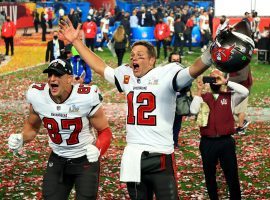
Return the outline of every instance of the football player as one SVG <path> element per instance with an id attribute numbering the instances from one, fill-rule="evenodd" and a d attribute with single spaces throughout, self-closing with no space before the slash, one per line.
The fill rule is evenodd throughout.
<path id="1" fill-rule="evenodd" d="M 120 173 L 120 181 L 127 182 L 128 191 L 131 199 L 153 199 L 154 194 L 157 199 L 164 200 L 174 200 L 178 199 L 177 183 L 175 167 L 173 137 L 172 130 L 176 104 L 176 92 L 188 85 L 198 76 L 206 70 L 212 63 L 210 52 L 206 51 L 202 56 L 197 59 L 191 67 L 181 70 L 177 63 L 171 63 L 162 67 L 155 67 L 156 58 L 156 54 L 154 46 L 148 42 L 142 41 L 135 42 L 132 47 L 131 52 L 130 65 L 123 65 L 114 69 L 109 66 L 100 58 L 87 48 L 78 38 L 80 28 L 75 30 L 70 21 L 69 20 L 60 22 L 60 33 L 71 43 L 72 43 L 86 63 L 97 73 L 116 86 L 119 91 L 125 93 L 127 101 L 126 126 L 127 134 L 126 138 L 127 144 L 122 157 Z"/>
<path id="2" fill-rule="evenodd" d="M 99 91 L 98 87 L 94 85 L 90 86 L 80 84 L 72 85 L 73 78 L 71 65 L 67 61 L 60 59 L 56 59 L 50 63 L 48 67 L 42 72 L 48 74 L 48 80 L 47 84 L 32 84 L 29 88 L 26 95 L 27 100 L 30 104 L 30 114 L 25 122 L 22 134 L 11 134 L 8 141 L 9 148 L 16 152 L 22 148 L 23 144 L 32 141 L 37 135 L 42 124 L 48 130 L 49 145 L 52 150 L 47 165 L 47 167 L 43 182 L 43 198 L 52 200 L 67 199 L 73 186 L 75 186 L 76 194 L 76 199 L 96 199 L 98 190 L 100 163 L 100 156 L 105 153 L 110 144 L 112 134 L 108 122 L 101 105 L 102 98 Z M 98 136 L 93 132 L 92 127 L 98 132 Z"/>

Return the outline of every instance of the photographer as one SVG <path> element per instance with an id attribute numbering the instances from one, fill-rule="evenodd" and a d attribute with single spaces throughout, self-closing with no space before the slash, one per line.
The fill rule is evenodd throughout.
<path id="1" fill-rule="evenodd" d="M 218 199 L 216 176 L 216 166 L 220 160 L 220 165 L 224 173 L 230 194 L 230 199 L 236 200 L 241 199 L 241 194 L 238 173 L 238 168 L 235 150 L 236 148 L 234 139 L 231 135 L 235 133 L 234 120 L 232 111 L 234 107 L 244 100 L 248 96 L 249 92 L 247 88 L 237 83 L 231 82 L 224 78 L 222 72 L 218 70 L 211 71 L 210 77 L 204 77 L 202 83 L 201 79 L 197 81 L 197 94 L 193 99 L 190 108 L 191 113 L 196 114 L 199 112 L 201 103 L 205 102 L 209 108 L 208 124 L 204 127 L 200 127 L 201 140 L 200 143 L 200 149 L 203 165 L 207 190 L 211 200 Z M 203 87 L 204 86 L 203 82 L 210 84 L 211 92 L 202 93 Z M 220 89 L 222 85 L 226 85 L 232 90 L 229 92 L 224 92 Z"/>

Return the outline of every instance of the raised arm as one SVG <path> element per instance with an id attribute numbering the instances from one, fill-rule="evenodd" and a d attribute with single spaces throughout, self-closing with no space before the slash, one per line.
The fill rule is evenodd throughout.
<path id="1" fill-rule="evenodd" d="M 77 29 L 74 29 L 74 28 L 70 20 L 68 19 L 64 20 L 66 21 L 62 20 L 61 21 L 59 25 L 60 27 L 59 33 L 60 31 L 60 35 L 61 35 L 71 43 L 73 44 L 73 45 L 79 53 L 83 60 L 97 73 L 103 77 L 104 77 L 104 70 L 106 66 L 107 66 L 105 62 L 87 47 L 83 44 L 83 43 L 79 38 L 79 34 L 81 26 L 81 24 L 78 25 Z"/>
<path id="2" fill-rule="evenodd" d="M 212 65 L 212 61 L 210 51 L 210 47 L 208 47 L 202 55 L 198 58 L 195 61 L 189 68 L 189 72 L 192 77 L 195 78 L 202 74 L 205 71 Z"/>

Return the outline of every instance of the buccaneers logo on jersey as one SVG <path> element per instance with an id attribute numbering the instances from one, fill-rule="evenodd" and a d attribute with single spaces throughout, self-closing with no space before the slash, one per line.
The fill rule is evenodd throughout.
<path id="1" fill-rule="evenodd" d="M 221 62 L 223 63 L 228 61 L 231 57 L 233 53 L 232 50 L 234 49 L 235 45 L 234 43 L 233 45 L 228 48 L 226 48 L 215 46 L 212 50 L 212 59 L 216 62 Z"/>

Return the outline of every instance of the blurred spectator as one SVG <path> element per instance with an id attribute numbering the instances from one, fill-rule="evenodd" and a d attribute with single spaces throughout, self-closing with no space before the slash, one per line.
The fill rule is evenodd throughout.
<path id="1" fill-rule="evenodd" d="M 175 34 L 174 47 L 174 52 L 177 52 L 178 51 L 178 47 L 180 47 L 180 49 L 179 53 L 182 57 L 183 55 L 184 38 L 185 24 L 181 21 L 181 17 L 179 16 L 177 16 L 175 20 L 174 27 L 175 32 L 174 36 Z"/>
<path id="2" fill-rule="evenodd" d="M 100 26 L 102 36 L 102 40 L 101 40 L 99 48 L 98 46 L 98 51 L 103 51 L 103 49 L 102 48 L 105 41 L 108 42 L 109 40 L 108 36 L 109 28 L 109 22 L 110 14 L 111 13 L 107 12 L 104 17 L 101 21 Z"/>
<path id="3" fill-rule="evenodd" d="M 95 43 L 95 39 L 97 34 L 97 29 L 98 31 L 97 27 L 96 23 L 95 23 L 90 15 L 87 17 L 87 21 L 83 23 L 83 24 L 82 28 L 84 32 L 85 42 L 86 46 L 92 50 L 94 52 Z"/>
<path id="4" fill-rule="evenodd" d="M 168 43 L 168 47 L 170 48 L 170 47 L 174 33 L 174 13 L 172 12 L 170 12 L 169 16 L 167 18 L 167 23 L 170 29 L 170 35 Z"/>
<path id="5" fill-rule="evenodd" d="M 251 24 L 249 19 L 250 17 L 250 13 L 249 12 L 245 12 L 244 14 L 244 18 L 243 16 L 242 21 L 246 21 L 251 27 Z"/>
<path id="6" fill-rule="evenodd" d="M 248 106 L 248 95 L 242 102 L 235 107 L 233 112 L 235 118 L 237 122 L 238 120 L 238 126 L 236 130 L 238 134 L 243 135 L 245 134 L 245 131 L 248 126 L 251 123 L 246 119 L 246 115 Z M 228 80 L 231 81 L 238 83 L 244 86 L 250 91 L 253 83 L 250 66 L 249 65 L 247 66 L 241 70 L 234 72 L 228 74 L 229 78 Z"/>
<path id="7" fill-rule="evenodd" d="M 138 19 L 138 25 L 141 26 L 142 26 L 142 20 L 144 11 L 144 7 L 142 6 L 140 10 L 137 10 L 136 14 Z"/>
<path id="8" fill-rule="evenodd" d="M 53 22 L 53 12 L 51 7 L 49 7 L 47 11 L 48 19 L 48 25 L 49 29 L 52 29 L 53 27 L 52 20 Z"/>
<path id="9" fill-rule="evenodd" d="M 122 61 L 126 50 L 127 39 L 124 27 L 121 24 L 116 30 L 114 34 L 111 42 L 114 43 L 115 52 L 117 56 L 118 62 L 118 66 L 122 65 Z"/>
<path id="10" fill-rule="evenodd" d="M 186 9 L 184 9 L 182 10 L 181 21 L 185 24 L 186 24 L 189 18 L 189 15 Z"/>
<path id="11" fill-rule="evenodd" d="M 154 26 L 154 23 L 152 14 L 150 9 L 147 9 L 146 14 L 145 12 L 144 26 L 146 27 L 150 27 Z"/>
<path id="12" fill-rule="evenodd" d="M 256 11 L 253 11 L 252 14 L 251 28 L 252 34 L 252 39 L 254 40 L 255 44 L 256 47 L 258 45 L 256 45 L 258 41 L 259 31 L 260 17 L 258 17 L 258 15 Z"/>
<path id="13" fill-rule="evenodd" d="M 208 44 L 211 39 L 211 32 L 209 24 L 209 16 L 207 12 L 207 11 L 202 10 L 204 11 L 201 13 L 203 13 L 200 17 L 200 23 L 201 39 L 200 45 L 201 49 L 201 53 L 202 52 L 205 50 L 206 50 Z"/>
<path id="14" fill-rule="evenodd" d="M 37 32 L 38 34 L 38 26 L 40 22 L 39 16 L 39 12 L 38 14 L 37 9 L 35 9 L 32 14 L 33 18 L 34 26 L 36 34 Z"/>
<path id="15" fill-rule="evenodd" d="M 210 7 L 208 13 L 209 19 L 209 23 L 210 31 L 213 35 L 213 25 L 214 11 L 213 7 Z"/>
<path id="16" fill-rule="evenodd" d="M 70 12 L 68 15 L 68 19 L 69 18 L 74 28 L 78 28 L 77 27 L 80 22 L 80 20 L 79 13 L 72 8 L 71 7 Z"/>
<path id="17" fill-rule="evenodd" d="M 61 5 L 58 12 L 59 16 L 59 21 L 64 20 L 65 12 L 62 6 Z"/>
<path id="18" fill-rule="evenodd" d="M 83 22 L 82 21 L 82 11 L 79 6 L 76 8 L 75 14 L 77 15 L 78 24 L 79 23 Z"/>
<path id="19" fill-rule="evenodd" d="M 187 44 L 188 48 L 188 54 L 194 53 L 192 51 L 192 30 L 194 26 L 194 20 L 195 16 L 192 14 L 188 19 L 186 23 L 186 27 L 184 33 L 184 43 Z"/>
<path id="20" fill-rule="evenodd" d="M 69 59 L 71 65 L 73 70 L 73 83 L 85 84 L 89 84 L 92 80 L 92 74 L 91 69 L 84 61 L 80 56 L 76 49 L 71 44 L 71 56 Z"/>
<path id="21" fill-rule="evenodd" d="M 131 29 L 129 21 L 129 14 L 130 13 L 126 12 L 123 19 L 122 19 L 120 24 L 124 27 L 126 35 L 127 35 L 128 45 L 126 46 L 129 46 L 130 45 Z"/>
<path id="22" fill-rule="evenodd" d="M 130 27 L 133 28 L 137 28 L 139 24 L 138 25 L 139 21 L 138 18 L 136 14 L 136 12 L 137 11 L 133 10 L 132 15 L 130 18 Z"/>
<path id="23" fill-rule="evenodd" d="M 88 16 L 89 14 L 92 18 L 94 14 L 94 10 L 93 6 L 90 6 L 90 8 L 88 14 Z"/>
<path id="24" fill-rule="evenodd" d="M 222 15 L 220 18 L 220 23 L 217 28 L 216 33 L 216 35 L 218 35 L 222 29 L 223 30 L 228 24 L 228 21 L 225 15 Z"/>
<path id="25" fill-rule="evenodd" d="M 175 149 L 179 148 L 178 142 L 180 130 L 181 129 L 182 119 L 183 116 L 182 115 L 178 115 L 176 112 L 175 115 L 173 126 L 173 135 L 174 147 Z M 181 63 L 181 56 L 176 52 L 172 52 L 169 56 L 169 60 L 168 58 L 169 63 L 175 62 L 180 63 Z M 177 97 L 180 95 L 180 92 L 178 92 Z M 179 64 L 179 68 L 182 69 L 184 69 L 180 66 Z"/>
<path id="26" fill-rule="evenodd" d="M 6 16 L 6 20 L 3 25 L 2 28 L 1 32 L 1 36 L 3 37 L 5 44 L 5 51 L 6 49 L 5 55 L 8 56 L 9 52 L 9 45 L 11 48 L 11 56 L 15 55 L 14 54 L 14 37 L 16 33 L 16 27 L 14 23 L 10 20 L 10 16 Z"/>
<path id="27" fill-rule="evenodd" d="M 163 22 L 162 18 L 159 18 L 158 22 L 155 27 L 154 32 L 154 36 L 156 40 L 157 44 L 157 58 L 161 57 L 160 56 L 160 49 L 161 43 L 162 43 L 164 50 L 164 57 L 166 60 L 167 56 L 167 43 L 166 39 L 170 36 L 170 29 L 168 25 L 167 24 Z"/>
<path id="28" fill-rule="evenodd" d="M 53 39 L 48 42 L 47 45 L 45 61 L 48 62 L 48 61 L 50 62 L 58 58 L 64 58 L 65 48 L 64 42 L 58 38 L 58 33 L 57 31 L 53 31 Z"/>
<path id="29" fill-rule="evenodd" d="M 46 36 L 47 26 L 47 22 L 45 18 L 45 14 L 42 10 L 40 18 L 40 23 L 42 30 L 42 41 L 46 41 Z"/>
<path id="30" fill-rule="evenodd" d="M 161 19 L 159 18 L 163 19 L 164 17 L 164 15 L 162 11 L 162 7 L 158 7 L 157 10 L 157 12 L 155 14 L 155 18 L 157 21 L 158 24 L 158 19 Z"/>

